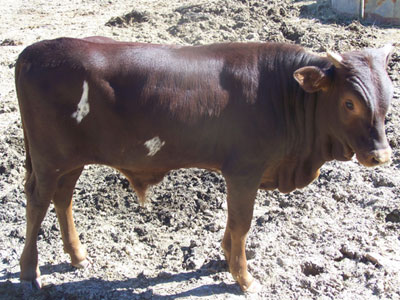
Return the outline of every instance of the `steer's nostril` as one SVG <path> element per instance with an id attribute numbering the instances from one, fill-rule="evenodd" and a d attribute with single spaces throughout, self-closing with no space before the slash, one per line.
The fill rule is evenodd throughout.
<path id="1" fill-rule="evenodd" d="M 372 164 L 376 165 L 379 164 L 380 164 L 380 162 L 376 157 L 372 157 L 371 160 Z"/>
<path id="2" fill-rule="evenodd" d="M 376 166 L 384 164 L 390 162 L 391 150 L 390 148 L 386 148 L 386 149 L 379 150 L 375 150 L 369 153 L 368 158 L 368 162 L 370 165 L 371 166 Z"/>

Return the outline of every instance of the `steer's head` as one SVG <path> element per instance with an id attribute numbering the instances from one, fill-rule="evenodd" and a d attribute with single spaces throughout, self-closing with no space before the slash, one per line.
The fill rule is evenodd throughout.
<path id="1" fill-rule="evenodd" d="M 322 149 L 324 159 L 349 160 L 355 153 L 359 162 L 365 166 L 376 166 L 390 161 L 391 150 L 386 137 L 384 125 L 385 118 L 393 93 L 393 85 L 386 71 L 387 63 L 393 47 L 389 45 L 379 49 L 369 49 L 362 51 L 356 51 L 343 54 L 327 53 L 327 57 L 333 65 L 327 69 L 311 66 L 301 68 L 294 73 L 294 77 L 305 91 L 310 93 L 319 92 L 317 112 L 319 130 L 324 134 Z"/>

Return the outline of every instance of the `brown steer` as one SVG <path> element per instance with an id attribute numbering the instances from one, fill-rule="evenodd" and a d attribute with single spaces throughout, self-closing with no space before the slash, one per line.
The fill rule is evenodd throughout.
<path id="1" fill-rule="evenodd" d="M 109 165 L 126 175 L 142 203 L 148 187 L 159 182 L 172 169 L 195 167 L 221 171 L 227 184 L 228 218 L 222 245 L 231 273 L 243 290 L 255 290 L 256 284 L 247 270 L 245 244 L 252 217 L 254 201 L 258 189 L 278 189 L 284 193 L 304 187 L 318 177 L 320 167 L 328 160 L 350 160 L 355 152 L 359 162 L 366 166 L 376 166 L 389 161 L 391 153 L 385 134 L 384 121 L 393 92 L 392 84 L 385 70 L 392 46 L 340 54 L 328 53 L 327 58 L 308 53 L 298 46 L 269 43 L 240 44 L 236 43 L 189 47 L 116 42 L 107 38 L 95 37 L 86 39 L 63 38 L 43 41 L 28 47 L 19 56 L 16 67 L 16 86 L 23 125 L 26 150 L 26 167 L 27 225 L 25 246 L 21 258 L 21 278 L 40 288 L 37 243 L 38 232 L 49 205 L 53 201 L 60 225 L 65 251 L 70 255 L 73 266 L 87 265 L 86 253 L 79 240 L 72 216 L 72 197 L 74 186 L 85 164 Z"/>

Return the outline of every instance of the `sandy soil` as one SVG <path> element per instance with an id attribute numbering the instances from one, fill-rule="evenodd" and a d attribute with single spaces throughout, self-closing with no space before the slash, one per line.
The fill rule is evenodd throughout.
<path id="1" fill-rule="evenodd" d="M 14 85 L 14 67 L 17 56 L 23 48 L 36 41 L 63 36 L 78 37 L 102 35 L 121 40 L 176 44 L 200 44 L 228 41 L 281 41 L 300 44 L 312 51 L 323 54 L 325 50 L 343 51 L 379 46 L 400 40 L 400 29 L 360 23 L 356 20 L 339 18 L 329 7 L 328 1 L 228 0 L 205 1 L 181 0 L 160 1 L 96 0 L 45 1 L 39 0 L 0 0 L 0 227 L 0 299 L 158 299 L 320 299 L 400 299 L 400 95 L 399 78 L 400 58 L 398 47 L 389 65 L 389 72 L 396 88 L 391 110 L 387 117 L 387 134 L 394 152 L 391 165 L 368 170 L 354 161 L 344 163 L 330 162 L 323 167 L 320 178 L 303 190 L 286 195 L 275 192 L 259 191 L 253 224 L 248 241 L 249 269 L 264 287 L 259 294 L 247 295 L 242 293 L 227 271 L 220 245 L 226 220 L 225 183 L 219 175 L 195 169 L 173 171 L 150 192 L 151 204 L 144 208 L 140 207 L 126 179 L 111 169 L 97 166 L 86 168 L 75 189 L 75 217 L 78 230 L 93 263 L 86 269 L 77 270 L 69 265 L 67 255 L 63 253 L 59 229 L 53 207 L 49 210 L 39 235 L 39 260 L 44 286 L 41 291 L 31 294 L 19 284 L 19 260 L 25 237 L 25 199 L 22 186 L 24 174 L 24 154 L 22 134 Z"/>

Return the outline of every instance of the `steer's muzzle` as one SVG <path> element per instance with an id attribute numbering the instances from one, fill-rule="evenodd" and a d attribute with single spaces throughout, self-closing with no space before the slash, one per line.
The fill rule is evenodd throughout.
<path id="1" fill-rule="evenodd" d="M 358 155 L 357 153 L 357 158 L 360 163 L 365 166 L 370 167 L 378 166 L 390 162 L 391 158 L 392 151 L 390 147 L 388 147 L 384 149 L 374 150 L 370 152 L 365 155 Z"/>

